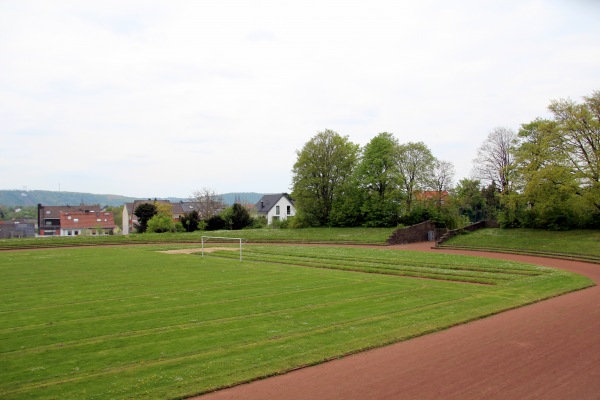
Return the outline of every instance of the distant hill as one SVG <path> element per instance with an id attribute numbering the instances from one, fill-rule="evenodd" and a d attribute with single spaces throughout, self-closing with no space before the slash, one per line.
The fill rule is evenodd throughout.
<path id="1" fill-rule="evenodd" d="M 0 190 L 0 205 L 11 207 L 18 206 L 35 206 L 39 204 L 50 206 L 63 205 L 96 204 L 103 206 L 119 206 L 129 202 L 133 202 L 136 198 L 118 195 L 102 194 L 96 194 L 76 192 L 53 191 L 33 190 Z M 253 204 L 259 201 L 263 194 L 252 192 L 226 193 L 221 195 L 226 204 L 232 205 L 236 200 Z M 189 198 L 180 198 L 172 197 L 166 199 L 172 202 L 189 201 Z M 145 198 L 154 198 L 150 196 Z"/>
<path id="2" fill-rule="evenodd" d="M 229 205 L 233 205 L 237 201 L 243 203 L 256 204 L 264 194 L 260 193 L 250 192 L 244 192 L 240 193 L 226 193 L 221 195 L 225 203 Z"/>
<path id="3" fill-rule="evenodd" d="M 102 206 L 118 206 L 135 199 L 129 197 L 116 195 L 96 194 L 75 192 L 55 191 L 31 190 L 24 191 L 16 190 L 0 190 L 0 205 L 9 206 L 34 206 L 41 204 L 50 206 L 59 205 L 98 204 Z"/>

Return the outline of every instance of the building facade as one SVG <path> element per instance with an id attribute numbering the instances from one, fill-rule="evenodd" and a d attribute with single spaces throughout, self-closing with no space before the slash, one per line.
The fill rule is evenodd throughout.
<path id="1" fill-rule="evenodd" d="M 287 193 L 281 193 L 277 194 L 273 194 L 265 195 L 256 203 L 255 208 L 259 216 L 263 215 L 267 218 L 267 222 L 270 226 L 275 220 L 283 220 L 296 215 L 296 211 L 293 200 L 291 198 Z"/>

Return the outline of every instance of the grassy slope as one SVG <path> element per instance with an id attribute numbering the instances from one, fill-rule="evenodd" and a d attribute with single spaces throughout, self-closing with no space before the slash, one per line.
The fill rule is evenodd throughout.
<path id="1" fill-rule="evenodd" d="M 445 243 L 443 247 L 451 247 L 476 248 L 496 250 L 504 250 L 536 254 L 541 253 L 551 255 L 580 257 L 600 261 L 600 230 L 577 230 L 560 232 L 528 229 L 484 229 L 467 234 L 457 236 Z"/>
<path id="2" fill-rule="evenodd" d="M 412 337 L 589 285 L 590 281 L 580 276 L 532 266 L 467 257 L 367 249 L 333 248 L 251 247 L 246 256 L 278 262 L 238 261 L 213 256 L 171 255 L 155 252 L 165 246 L 63 249 L 0 253 L 0 328 L 0 398 L 166 398 L 193 394 L 319 362 L 334 357 Z M 492 286 L 423 279 L 414 279 L 387 275 L 406 266 L 422 273 L 467 271 L 491 280 Z M 381 269 L 369 274 L 336 270 L 349 264 L 356 270 Z M 320 268 L 298 267 L 299 261 L 318 260 Z"/>

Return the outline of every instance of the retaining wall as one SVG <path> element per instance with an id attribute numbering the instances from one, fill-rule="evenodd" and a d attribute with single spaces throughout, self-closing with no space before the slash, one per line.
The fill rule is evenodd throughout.
<path id="1" fill-rule="evenodd" d="M 387 245 L 401 244 L 414 243 L 426 241 L 435 241 L 439 235 L 441 230 L 436 228 L 436 225 L 431 221 L 426 221 L 419 224 L 404 228 L 397 229 L 387 240 Z M 431 232 L 433 232 L 433 237 L 431 237 Z"/>

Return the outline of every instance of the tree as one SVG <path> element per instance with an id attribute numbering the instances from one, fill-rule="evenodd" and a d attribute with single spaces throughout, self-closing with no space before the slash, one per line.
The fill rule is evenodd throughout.
<path id="1" fill-rule="evenodd" d="M 231 208 L 232 209 L 231 222 L 231 230 L 239 230 L 244 228 L 250 225 L 252 221 L 252 219 L 247 209 L 239 203 L 235 203 Z"/>
<path id="2" fill-rule="evenodd" d="M 474 161 L 474 168 L 475 176 L 484 182 L 491 183 L 492 181 L 500 183 L 500 192 L 506 193 L 510 190 L 510 186 L 512 182 L 512 174 L 514 166 L 514 158 L 513 154 L 516 138 L 514 131 L 508 128 L 498 127 L 488 134 L 487 138 L 479 148 L 477 157 Z"/>
<path id="3" fill-rule="evenodd" d="M 206 221 L 212 217 L 220 212 L 225 206 L 225 204 L 222 197 L 216 193 L 213 189 L 205 187 L 194 192 L 190 200 L 193 202 L 197 203 L 198 213 L 201 219 Z"/>
<path id="4" fill-rule="evenodd" d="M 252 219 L 248 211 L 245 207 L 238 203 L 234 203 L 232 206 L 228 207 L 221 211 L 218 216 L 224 221 L 223 228 L 234 230 L 240 230 L 248 226 L 252 223 Z"/>
<path id="5" fill-rule="evenodd" d="M 398 141 L 391 133 L 383 132 L 374 137 L 364 148 L 362 156 L 356 172 L 358 184 L 365 194 L 361 211 L 365 214 L 365 223 L 370 226 L 388 226 L 396 224 L 400 199 L 400 186 L 401 180 L 398 171 Z"/>
<path id="6" fill-rule="evenodd" d="M 566 229 L 574 227 L 596 227 L 600 218 L 600 186 L 597 181 L 598 148 L 600 143 L 598 118 L 593 116 L 593 98 L 586 98 L 585 104 L 576 104 L 569 100 L 553 101 L 549 107 L 555 116 L 554 120 L 537 119 L 522 126 L 519 132 L 519 144 L 515 153 L 520 191 L 509 204 L 514 207 L 518 204 L 521 209 L 519 214 L 512 212 L 520 217 L 519 226 L 549 229 Z"/>
<path id="7" fill-rule="evenodd" d="M 430 189 L 437 193 L 436 199 L 436 205 L 438 208 L 442 206 L 444 196 L 444 192 L 449 192 L 452 188 L 454 177 L 454 166 L 451 162 L 440 160 L 435 160 L 433 166 L 429 183 Z"/>
<path id="8" fill-rule="evenodd" d="M 420 190 L 427 186 L 431 176 L 433 166 L 435 159 L 427 146 L 422 142 L 415 143 L 410 142 L 398 147 L 398 169 L 402 182 L 406 203 L 406 211 L 410 213 L 416 190 Z"/>
<path id="9" fill-rule="evenodd" d="M 580 184 L 578 194 L 583 197 L 598 210 L 600 210 L 600 91 L 594 91 L 592 96 L 584 97 L 584 103 L 578 104 L 570 100 L 560 100 L 551 102 L 549 109 L 553 114 L 560 134 L 559 147 L 572 169 L 573 173 Z"/>
<path id="10" fill-rule="evenodd" d="M 454 205 L 458 208 L 459 213 L 468 217 L 471 222 L 477 222 L 484 219 L 484 213 L 485 201 L 480 186 L 480 180 L 462 179 L 459 182 L 455 190 L 455 195 L 453 198 Z"/>
<path id="11" fill-rule="evenodd" d="M 189 213 L 187 213 L 180 217 L 180 221 L 186 232 L 193 232 L 198 230 L 200 222 L 200 218 L 198 213 L 195 209 Z"/>
<path id="12" fill-rule="evenodd" d="M 518 133 L 519 141 L 515 151 L 515 173 L 513 179 L 517 192 L 512 194 L 510 201 L 504 201 L 505 205 L 512 208 L 504 211 L 520 219 L 513 224 L 517 226 L 541 228 L 557 227 L 556 223 L 566 214 L 559 204 L 564 205 L 574 193 L 573 187 L 574 179 L 559 148 L 560 144 L 560 137 L 555 121 L 537 119 L 529 123 L 522 125 Z M 558 213 L 563 216 L 556 219 Z"/>
<path id="13" fill-rule="evenodd" d="M 204 228 L 208 231 L 220 230 L 225 229 L 226 225 L 226 221 L 219 215 L 214 215 L 207 220 L 206 221 L 206 228 Z"/>
<path id="14" fill-rule="evenodd" d="M 138 205 L 134 211 L 134 215 L 138 217 L 138 222 L 136 228 L 139 233 L 143 233 L 147 231 L 148 222 L 153 216 L 157 214 L 157 209 L 155 203 L 143 203 Z"/>
<path id="15" fill-rule="evenodd" d="M 343 137 L 331 130 L 320 132 L 307 142 L 301 150 L 297 152 L 297 160 L 293 167 L 292 173 L 293 197 L 295 197 L 298 214 L 297 218 L 303 219 L 308 225 L 327 225 L 331 223 L 330 217 L 336 196 L 340 195 L 345 183 L 352 174 L 357 160 L 359 146 L 349 141 L 347 136 Z"/>
<path id="16" fill-rule="evenodd" d="M 348 227 L 359 226 L 365 223 L 365 216 L 364 205 L 366 200 L 365 191 L 360 188 L 360 179 L 354 174 L 349 177 L 337 191 L 337 194 L 334 200 L 329 218 L 329 222 L 331 226 L 342 227 Z M 295 226 L 302 226 L 296 219 Z"/>
<path id="17" fill-rule="evenodd" d="M 173 205 L 168 201 L 155 201 L 155 205 L 157 214 L 159 214 L 167 216 L 170 218 L 174 217 L 173 216 Z"/>

